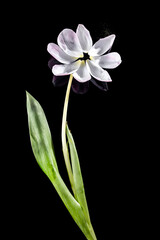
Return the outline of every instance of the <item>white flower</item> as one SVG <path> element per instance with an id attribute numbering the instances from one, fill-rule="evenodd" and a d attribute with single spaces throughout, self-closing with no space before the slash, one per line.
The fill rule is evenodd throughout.
<path id="1" fill-rule="evenodd" d="M 47 47 L 48 52 L 57 60 L 63 64 L 58 64 L 53 66 L 52 71 L 55 76 L 61 76 L 68 75 L 72 74 L 75 79 L 80 82 L 85 82 L 90 80 L 92 76 L 99 81 L 110 82 L 112 81 L 109 73 L 102 68 L 108 69 L 112 69 L 117 67 L 121 63 L 121 59 L 120 55 L 116 52 L 112 52 L 107 54 L 105 54 L 112 46 L 115 39 L 115 35 L 114 34 L 101 39 L 93 45 L 93 42 L 89 31 L 85 27 L 83 24 L 79 24 L 77 28 L 76 33 L 70 29 L 64 29 L 59 35 L 57 39 L 58 45 L 53 43 L 49 43 Z"/>

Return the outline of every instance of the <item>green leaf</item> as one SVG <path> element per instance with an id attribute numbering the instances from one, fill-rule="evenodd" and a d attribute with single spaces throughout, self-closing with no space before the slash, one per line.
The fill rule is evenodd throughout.
<path id="1" fill-rule="evenodd" d="M 59 173 L 54 152 L 51 135 L 47 121 L 44 112 L 42 108 L 36 99 L 32 97 L 29 93 L 26 92 L 27 96 L 27 106 L 28 120 L 30 137 L 32 149 L 36 159 L 39 165 L 44 172 L 48 177 L 52 183 L 64 204 L 70 213 L 74 220 L 82 231 L 88 240 L 97 240 L 91 225 L 86 222 L 86 218 L 83 210 L 81 206 L 78 202 L 72 195 L 65 184 Z"/>
<path id="2" fill-rule="evenodd" d="M 27 107 L 28 119 L 30 138 L 33 151 L 33 152 L 38 163 L 41 168 L 48 177 L 51 178 L 53 174 L 57 171 L 58 173 L 58 169 L 55 157 L 52 141 L 50 130 L 44 112 L 42 108 L 36 99 L 31 96 L 28 92 L 26 92 L 27 96 Z"/>
<path id="3" fill-rule="evenodd" d="M 93 229 L 91 225 L 86 220 L 83 210 L 81 206 L 72 195 L 66 186 L 61 177 L 58 173 L 52 182 L 60 197 L 76 223 L 84 234 L 88 240 L 97 240 Z"/>
<path id="4" fill-rule="evenodd" d="M 90 219 L 89 212 L 86 199 L 85 192 L 82 175 L 78 155 L 73 137 L 67 125 L 66 127 L 66 131 L 69 145 L 70 151 L 71 159 L 73 174 L 74 182 L 75 186 L 76 196 L 75 196 L 80 204 L 83 210 L 85 215 L 88 222 L 89 223 L 90 223 Z"/>

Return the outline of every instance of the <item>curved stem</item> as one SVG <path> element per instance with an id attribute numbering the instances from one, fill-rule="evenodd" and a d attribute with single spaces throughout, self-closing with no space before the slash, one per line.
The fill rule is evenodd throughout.
<path id="1" fill-rule="evenodd" d="M 61 133 L 62 141 L 62 148 L 65 162 L 69 178 L 74 196 L 76 197 L 75 183 L 74 182 L 73 174 L 70 161 L 69 152 L 66 137 L 67 123 L 66 125 L 67 115 L 68 105 L 70 92 L 73 78 L 73 76 L 71 73 L 69 80 L 66 93 L 64 104 L 62 122 L 62 129 Z M 80 210 L 79 210 L 77 206 L 77 211 L 80 211 L 80 217 L 82 217 L 82 220 L 81 218 L 77 219 L 79 212 L 73 214 L 73 217 L 84 234 L 88 240 L 97 240 L 92 226 L 90 221 L 91 220 L 87 221 L 88 220 L 84 214 L 82 207 L 79 204 Z M 76 219 L 75 217 L 76 215 Z M 76 221 L 77 220 L 79 221 Z"/>
<path id="2" fill-rule="evenodd" d="M 62 148 L 65 162 L 69 178 L 73 192 L 75 195 L 75 191 L 74 184 L 73 175 L 70 162 L 68 148 L 66 140 L 66 126 L 67 114 L 69 98 L 71 86 L 72 84 L 73 76 L 71 73 L 69 80 L 67 89 L 66 94 L 64 105 L 63 111 L 62 124 L 62 130 L 61 134 L 62 140 Z"/>

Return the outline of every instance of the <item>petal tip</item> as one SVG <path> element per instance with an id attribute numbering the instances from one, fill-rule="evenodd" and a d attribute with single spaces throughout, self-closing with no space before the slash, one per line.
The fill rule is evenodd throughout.
<path id="1" fill-rule="evenodd" d="M 56 75 L 55 66 L 53 66 L 52 68 L 52 72 L 55 76 Z"/>
<path id="2" fill-rule="evenodd" d="M 110 78 L 106 81 L 108 82 L 112 82 L 112 79 Z"/>
<path id="3" fill-rule="evenodd" d="M 116 36 L 117 35 L 114 34 L 110 35 L 110 36 L 112 43 L 113 44 L 115 40 Z"/>
<path id="4" fill-rule="evenodd" d="M 112 44 L 114 43 L 116 36 L 115 34 L 112 34 L 108 36 L 111 40 Z"/>
<path id="5" fill-rule="evenodd" d="M 77 30 L 79 28 L 86 29 L 86 27 L 82 24 L 78 24 Z"/>
<path id="6" fill-rule="evenodd" d="M 117 61 L 118 67 L 122 62 L 122 61 L 121 57 L 118 53 L 119 57 L 119 60 Z"/>
<path id="7" fill-rule="evenodd" d="M 82 24 L 78 24 L 78 28 L 81 27 L 85 26 Z"/>
<path id="8" fill-rule="evenodd" d="M 47 50 L 50 54 L 50 51 L 52 43 L 49 43 L 47 46 Z"/>

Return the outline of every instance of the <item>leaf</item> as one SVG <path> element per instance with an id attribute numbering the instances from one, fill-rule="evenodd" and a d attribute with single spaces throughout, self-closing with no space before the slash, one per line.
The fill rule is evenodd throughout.
<path id="1" fill-rule="evenodd" d="M 83 210 L 87 220 L 90 225 L 90 219 L 89 212 L 86 199 L 85 192 L 82 175 L 81 171 L 80 164 L 77 151 L 76 148 L 72 135 L 67 124 L 66 129 L 66 131 L 69 145 L 70 151 L 71 159 L 73 174 L 74 181 L 76 194 L 76 197 L 81 206 Z"/>
<path id="2" fill-rule="evenodd" d="M 60 197 L 66 207 L 70 213 L 74 220 L 82 231 L 88 240 L 96 240 L 94 232 L 91 225 L 86 222 L 86 218 L 83 211 L 81 205 L 77 201 L 72 195 L 65 184 L 59 173 L 55 157 L 52 141 L 51 135 L 47 121 L 44 112 L 42 108 L 36 99 L 32 97 L 29 93 L 26 92 L 27 96 L 27 108 L 29 128 L 31 143 L 34 155 L 39 165 L 46 175 L 48 176 Z"/>
<path id="3" fill-rule="evenodd" d="M 33 152 L 38 163 L 41 168 L 48 177 L 51 178 L 54 173 L 55 175 L 55 171 L 59 172 L 58 171 L 58 169 L 54 152 L 51 135 L 49 127 L 44 112 L 42 108 L 36 99 L 34 98 L 27 92 L 27 107 L 28 119 L 30 138 L 33 151 Z"/>
<path id="4" fill-rule="evenodd" d="M 80 207 L 79 203 L 76 201 L 69 191 L 62 179 L 58 171 L 58 169 L 55 157 L 54 152 L 51 135 L 47 121 L 43 110 L 38 101 L 34 98 L 28 93 L 27 94 L 27 105 L 28 119 L 30 136 L 32 149 L 36 159 L 39 165 L 44 172 L 49 178 L 57 191 L 62 200 L 73 217 L 75 218 L 74 215 L 76 216 L 76 213 Z M 77 221 L 76 218 L 75 221 Z"/>

